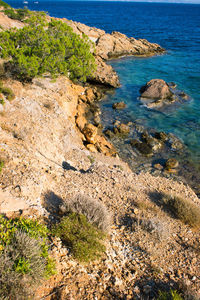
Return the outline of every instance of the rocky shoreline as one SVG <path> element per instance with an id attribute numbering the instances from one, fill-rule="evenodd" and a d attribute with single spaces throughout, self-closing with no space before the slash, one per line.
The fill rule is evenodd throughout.
<path id="1" fill-rule="evenodd" d="M 15 92 L 15 98 L 11 101 L 5 100 L 0 116 L 0 159 L 5 162 L 0 177 L 0 212 L 8 217 L 20 216 L 34 218 L 40 218 L 46 222 L 53 222 L 60 214 L 61 203 L 80 194 L 104 204 L 112 217 L 112 225 L 105 242 L 107 249 L 102 258 L 98 261 L 82 264 L 75 260 L 66 246 L 57 238 L 51 239 L 50 254 L 56 261 L 57 273 L 36 290 L 34 299 L 139 299 L 156 299 L 160 290 L 176 289 L 192 299 L 200 299 L 199 258 L 199 233 L 164 210 L 160 204 L 165 195 L 175 196 L 185 199 L 198 206 L 200 201 L 191 188 L 183 183 L 160 177 L 156 178 L 150 174 L 132 172 L 127 164 L 119 159 L 112 144 L 106 140 L 102 132 L 98 102 L 103 96 L 107 87 L 116 87 L 120 85 L 117 75 L 111 66 L 107 66 L 105 60 L 124 55 L 149 55 L 163 53 L 163 49 L 159 45 L 151 44 L 144 40 L 130 39 L 119 33 L 108 35 L 102 30 L 91 28 L 80 23 L 64 20 L 69 23 L 78 34 L 87 33 L 96 45 L 98 65 L 97 73 L 92 80 L 99 85 L 79 85 L 62 76 L 53 81 L 48 77 L 34 79 L 32 83 L 24 84 L 12 79 L 4 78 L 1 82 Z M 0 26 L 24 26 L 18 22 L 10 21 L 0 12 Z M 116 132 L 128 129 L 116 123 Z M 107 47 L 103 53 L 101 47 Z M 92 123 L 88 121 L 92 114 Z"/>

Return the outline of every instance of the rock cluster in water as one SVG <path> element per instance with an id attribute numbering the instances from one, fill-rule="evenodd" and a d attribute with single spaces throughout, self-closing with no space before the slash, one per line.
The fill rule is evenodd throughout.
<path id="1" fill-rule="evenodd" d="M 185 93 L 182 91 L 176 89 L 176 85 L 173 83 L 168 83 L 161 79 L 152 79 L 143 86 L 141 87 L 140 92 L 140 100 L 149 108 L 158 108 L 163 106 L 164 105 L 168 105 L 173 103 L 177 101 L 189 100 L 189 96 Z"/>

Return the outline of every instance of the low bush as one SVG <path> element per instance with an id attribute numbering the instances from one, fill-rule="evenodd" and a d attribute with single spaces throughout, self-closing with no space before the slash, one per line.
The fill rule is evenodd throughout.
<path id="1" fill-rule="evenodd" d="M 63 217 L 60 222 L 51 230 L 56 236 L 60 237 L 64 244 L 70 249 L 73 256 L 77 259 L 82 262 L 86 262 L 97 259 L 105 252 L 105 247 L 101 241 L 105 238 L 105 234 L 102 231 L 98 229 L 93 225 L 89 223 L 84 215 L 75 213 L 69 213 L 68 215 Z"/>
<path id="2" fill-rule="evenodd" d="M 170 290 L 169 292 L 161 291 L 160 290 L 159 295 L 157 299 L 158 300 L 183 300 L 183 299 L 179 294 L 177 291 Z"/>
<path id="3" fill-rule="evenodd" d="M 191 201 L 190 201 L 186 199 L 175 196 L 165 195 L 164 196 L 162 200 L 165 207 L 165 208 L 169 209 L 172 215 L 178 219 L 179 219 L 184 223 L 189 225 L 193 227 L 200 228 L 200 207 Z"/>
<path id="4" fill-rule="evenodd" d="M 46 226 L 41 224 L 37 221 L 29 219 L 7 219 L 0 215 L 0 293 L 1 299 L 27 299 L 32 293 L 37 284 L 41 282 L 42 279 L 50 277 L 53 274 L 55 274 L 55 265 L 53 261 L 49 256 L 48 251 L 48 231 Z"/>
<path id="5" fill-rule="evenodd" d="M 63 212 L 73 212 L 84 215 L 91 224 L 93 224 L 103 231 L 105 231 L 109 230 L 110 225 L 111 221 L 111 217 L 107 209 L 102 203 L 98 201 L 82 195 L 80 194 L 79 194 L 73 198 L 65 200 L 61 208 Z"/>
<path id="6" fill-rule="evenodd" d="M 92 75 L 95 69 L 94 56 L 90 51 L 90 47 L 92 44 L 84 34 L 81 39 L 79 35 L 75 34 L 69 26 L 61 21 L 53 20 L 49 23 L 45 22 L 45 17 L 34 15 L 27 19 L 29 25 L 17 30 L 13 29 L 0 32 L 0 44 L 1 50 L 0 57 L 4 59 L 8 59 L 7 67 L 14 76 L 23 81 L 30 80 L 35 77 L 47 73 L 54 77 L 60 74 L 67 75 L 70 79 L 75 80 L 86 81 L 87 77 Z"/>
<path id="7" fill-rule="evenodd" d="M 4 12 L 8 17 L 12 19 L 21 21 L 25 20 L 29 15 L 30 17 L 30 12 L 27 8 L 21 9 L 14 9 L 10 7 L 4 10 Z"/>

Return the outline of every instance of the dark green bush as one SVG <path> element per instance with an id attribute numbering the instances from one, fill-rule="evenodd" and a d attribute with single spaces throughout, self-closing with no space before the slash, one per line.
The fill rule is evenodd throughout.
<path id="1" fill-rule="evenodd" d="M 0 45 L 2 50 L 0 56 L 4 59 L 9 59 L 10 71 L 18 78 L 22 80 L 30 80 L 34 77 L 46 73 L 50 74 L 54 77 L 60 74 L 66 75 L 72 80 L 77 79 L 81 81 L 86 81 L 87 77 L 92 75 L 92 74 L 95 69 L 94 59 L 93 55 L 90 51 L 91 44 L 86 36 L 80 37 L 72 31 L 70 27 L 60 21 L 53 20 L 44 27 L 44 19 L 33 16 L 28 21 L 30 25 L 18 30 L 11 30 L 0 32 Z"/>
<path id="2" fill-rule="evenodd" d="M 55 226 L 52 231 L 57 236 L 61 238 L 61 239 L 71 251 L 74 257 L 75 258 L 82 262 L 87 262 L 91 260 L 94 260 L 100 257 L 105 250 L 105 246 L 102 243 L 103 238 L 104 240 L 105 235 L 102 231 L 98 229 L 87 221 L 86 217 L 83 215 L 75 213 L 70 213 L 61 219 L 60 223 Z"/>
<path id="3" fill-rule="evenodd" d="M 46 226 L 41 224 L 35 220 L 21 218 L 9 220 L 0 215 L 0 299 L 27 299 L 34 289 L 36 284 L 40 283 L 42 279 L 50 277 L 53 274 L 55 274 L 55 262 L 49 257 L 48 250 L 48 231 Z"/>

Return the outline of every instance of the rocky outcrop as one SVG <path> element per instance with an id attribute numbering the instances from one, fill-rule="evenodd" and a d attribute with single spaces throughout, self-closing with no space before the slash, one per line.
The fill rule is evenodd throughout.
<path id="1" fill-rule="evenodd" d="M 106 63 L 100 56 L 96 56 L 95 59 L 97 68 L 92 78 L 90 78 L 90 81 L 96 83 L 101 84 L 105 86 L 112 87 L 116 88 L 120 86 L 120 84 L 119 79 L 117 74 L 111 66 L 106 64 Z"/>
<path id="2" fill-rule="evenodd" d="M 113 32 L 109 34 L 102 30 L 82 24 L 78 22 L 70 21 L 66 19 L 62 20 L 71 26 L 74 32 L 80 35 L 86 34 L 89 38 L 95 45 L 95 52 L 97 68 L 96 72 L 91 80 L 98 83 L 114 87 L 119 87 L 119 80 L 117 75 L 113 68 L 105 63 L 106 60 L 120 57 L 133 55 L 138 56 L 149 56 L 162 53 L 165 51 L 159 44 L 151 43 L 144 39 L 140 39 L 136 40 L 134 37 L 129 38 L 125 35 L 119 32 Z"/>
<path id="3" fill-rule="evenodd" d="M 140 100 L 149 108 L 159 108 L 164 106 L 162 105 L 168 105 L 177 101 L 181 102 L 185 100 L 189 100 L 190 99 L 188 95 L 182 91 L 176 89 L 176 84 L 172 83 L 168 83 L 161 79 L 152 79 L 143 86 L 141 87 L 140 92 Z"/>

